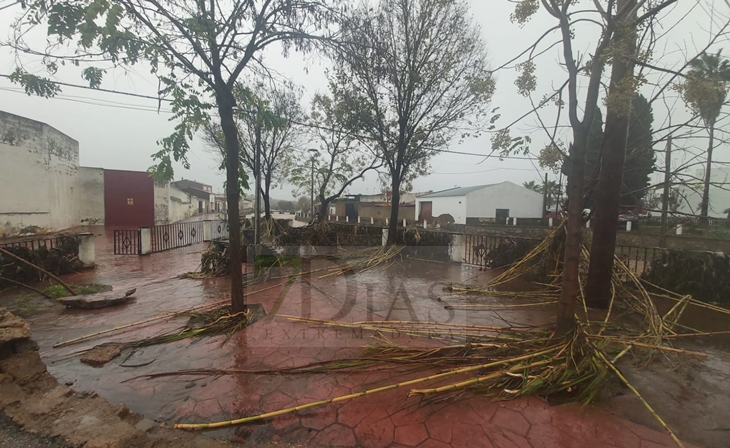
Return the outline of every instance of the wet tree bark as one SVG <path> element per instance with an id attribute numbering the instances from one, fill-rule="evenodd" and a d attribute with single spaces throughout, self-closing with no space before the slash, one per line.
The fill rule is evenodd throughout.
<path id="1" fill-rule="evenodd" d="M 709 127 L 709 143 L 707 153 L 706 169 L 703 190 L 700 218 L 700 224 L 704 226 L 710 225 L 708 216 L 709 210 L 709 190 L 711 179 L 712 158 L 714 142 L 714 131 L 715 125 L 714 120 Z"/>
<path id="2" fill-rule="evenodd" d="M 222 80 L 217 87 L 216 97 L 221 123 L 221 127 L 225 138 L 226 156 L 226 180 L 228 207 L 229 241 L 230 272 L 231 282 L 231 308 L 233 313 L 244 312 L 245 306 L 243 292 L 241 257 L 241 237 L 239 200 L 240 196 L 239 177 L 239 150 L 237 128 L 234 120 L 233 109 L 235 102 L 232 94 Z"/>
<path id="3" fill-rule="evenodd" d="M 400 183 L 394 175 L 392 184 L 391 207 L 391 213 L 388 228 L 388 236 L 387 245 L 392 245 L 396 244 L 396 237 L 398 221 L 400 194 Z"/>
<path id="4" fill-rule="evenodd" d="M 596 199 L 594 231 L 590 254 L 590 261 L 585 292 L 586 304 L 591 307 L 604 309 L 609 307 L 611 296 L 611 283 L 614 259 L 626 148 L 631 111 L 631 101 L 635 92 L 625 81 L 633 76 L 634 65 L 633 60 L 636 49 L 635 17 L 628 17 L 618 25 L 615 39 L 617 47 L 623 49 L 623 53 L 614 55 L 609 91 L 609 97 L 601 152 L 602 156 Z M 637 0 L 623 0 L 618 2 L 618 9 L 634 8 Z"/>
<path id="5" fill-rule="evenodd" d="M 264 216 L 267 221 L 271 218 L 271 204 L 270 195 L 271 177 L 268 171 L 264 179 L 264 186 L 261 192 L 262 198 L 264 202 Z"/>
<path id="6" fill-rule="evenodd" d="M 329 215 L 328 210 L 329 205 L 330 201 L 326 198 L 325 198 L 321 196 L 318 198 L 320 201 L 319 213 L 316 217 L 316 221 L 318 222 L 328 220 L 324 217 Z"/>
<path id="7" fill-rule="evenodd" d="M 575 327 L 574 313 L 579 292 L 579 268 L 582 242 L 584 182 L 587 134 L 583 135 L 582 131 L 574 132 L 575 140 L 570 152 L 571 172 L 568 183 L 568 217 L 567 222 L 561 295 L 559 300 L 556 329 L 556 334 L 560 336 L 572 332 Z"/>

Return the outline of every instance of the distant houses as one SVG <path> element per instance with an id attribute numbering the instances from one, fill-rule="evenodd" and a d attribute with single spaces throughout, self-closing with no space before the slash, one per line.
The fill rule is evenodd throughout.
<path id="1" fill-rule="evenodd" d="M 398 220 L 403 221 L 433 224 L 438 223 L 444 224 L 449 223 L 464 224 L 485 221 L 505 223 L 511 218 L 540 218 L 544 217 L 543 206 L 543 195 L 508 181 L 500 183 L 467 187 L 457 187 L 436 192 L 406 193 L 401 195 Z M 387 193 L 372 195 L 349 195 L 334 200 L 329 206 L 327 219 L 334 221 L 365 222 L 384 223 L 391 217 L 391 195 Z"/>
<path id="2" fill-rule="evenodd" d="M 417 196 L 415 209 L 419 222 L 425 221 L 432 222 L 436 217 L 449 214 L 455 224 L 472 224 L 468 221 L 485 220 L 500 223 L 506 223 L 508 218 L 543 218 L 543 195 L 508 181 L 507 182 L 467 187 L 459 187 Z"/>
<path id="3" fill-rule="evenodd" d="M 226 210 L 225 200 L 213 194 L 211 186 L 192 181 L 180 181 L 158 185 L 146 171 L 114 170 L 79 166 L 79 142 L 46 124 L 0 110 L 0 176 L 4 193 L 0 197 L 0 237 L 62 230 L 85 224 L 93 224 L 124 227 L 142 227 L 173 222 L 201 213 Z"/>

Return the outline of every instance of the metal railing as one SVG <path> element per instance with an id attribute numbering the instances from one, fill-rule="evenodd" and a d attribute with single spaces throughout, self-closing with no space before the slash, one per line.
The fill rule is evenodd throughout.
<path id="1" fill-rule="evenodd" d="M 229 227 L 228 223 L 222 220 L 211 220 L 210 223 L 212 235 L 211 235 L 213 240 L 225 239 L 229 239 Z"/>
<path id="2" fill-rule="evenodd" d="M 515 244 L 516 242 L 523 241 L 538 243 L 538 239 L 514 237 L 496 235 L 476 234 L 464 233 L 464 261 L 466 264 L 485 267 L 488 267 L 491 259 L 490 252 L 504 244 Z"/>
<path id="3" fill-rule="evenodd" d="M 165 225 L 153 226 L 151 229 L 151 252 L 154 253 L 189 246 L 193 244 L 203 242 L 204 235 L 203 226 L 203 221 L 193 221 L 191 222 L 183 222 Z"/>
<path id="4" fill-rule="evenodd" d="M 616 245 L 615 250 L 616 255 L 627 267 L 631 272 L 638 276 L 640 276 L 649 270 L 655 260 L 662 259 L 664 252 L 662 248 L 630 246 L 622 245 Z"/>
<path id="5" fill-rule="evenodd" d="M 140 242 L 140 230 L 113 230 L 113 246 L 115 255 L 137 255 L 141 253 Z"/>
<path id="6" fill-rule="evenodd" d="M 37 250 L 41 248 L 51 249 L 60 247 L 62 244 L 65 237 L 64 235 L 58 235 L 58 236 L 47 238 L 41 238 L 27 239 L 9 242 L 0 243 L 0 247 L 6 248 L 11 247 L 23 247 L 31 251 Z"/>

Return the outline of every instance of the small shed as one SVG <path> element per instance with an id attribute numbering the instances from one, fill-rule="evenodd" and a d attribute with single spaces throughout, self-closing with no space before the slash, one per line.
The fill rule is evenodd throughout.
<path id="1" fill-rule="evenodd" d="M 447 213 L 452 216 L 456 224 L 466 224 L 468 218 L 493 219 L 497 222 L 506 222 L 507 218 L 543 218 L 543 195 L 506 180 L 506 182 L 468 187 L 457 187 L 420 196 L 416 198 L 416 212 L 419 222 L 426 221 L 431 222 L 434 218 Z"/>

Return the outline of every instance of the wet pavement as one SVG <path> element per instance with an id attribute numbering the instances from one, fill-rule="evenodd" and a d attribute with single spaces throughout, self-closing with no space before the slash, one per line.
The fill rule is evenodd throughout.
<path id="1" fill-rule="evenodd" d="M 249 303 L 262 303 L 268 316 L 237 334 L 186 340 L 129 351 L 100 369 L 81 364 L 77 353 L 104 342 L 132 341 L 181 329 L 188 319 L 180 317 L 159 320 L 74 345 L 52 348 L 58 342 L 169 313 L 228 299 L 228 278 L 196 280 L 174 278 L 181 273 L 196 270 L 204 244 L 144 257 L 111 255 L 107 232 L 97 232 L 97 268 L 67 277 L 75 283 L 92 282 L 110 284 L 117 290 L 137 287 L 136 301 L 119 307 L 89 311 L 54 307 L 36 314 L 29 319 L 42 356 L 52 374 L 62 383 L 73 384 L 74 389 L 94 391 L 114 404 L 124 403 L 131 409 L 159 422 L 204 423 L 254 415 L 379 387 L 435 373 L 436 369 L 394 367 L 372 371 L 357 370 L 300 374 L 268 374 L 261 371 L 306 365 L 317 362 L 359 358 L 364 346 L 377 342 L 372 331 L 292 321 L 282 315 L 351 322 L 374 320 L 415 320 L 500 326 L 513 321 L 535 325 L 551 321 L 555 313 L 552 307 L 533 308 L 530 312 L 445 310 L 441 300 L 470 302 L 468 298 L 450 298 L 443 288 L 451 282 L 484 282 L 491 273 L 451 264 L 405 261 L 386 269 L 375 268 L 355 275 L 328 275 L 328 268 L 347 262 L 337 258 L 304 262 L 299 269 L 312 272 L 288 281 L 293 268 L 283 268 L 269 273 L 267 282 L 247 289 Z M 565 405 L 551 406 L 536 397 L 500 403 L 467 394 L 441 402 L 408 396 L 409 388 L 400 388 L 246 425 L 208 432 L 212 437 L 222 437 L 251 446 L 273 442 L 287 445 L 365 447 L 515 447 L 528 448 L 601 447 L 651 448 L 676 446 L 669 436 L 590 406 Z M 236 369 L 259 372 L 222 375 L 176 376 L 153 379 L 132 378 L 148 374 L 185 369 Z M 443 342 L 404 335 L 389 335 L 395 344 L 426 347 L 439 346 Z"/>

